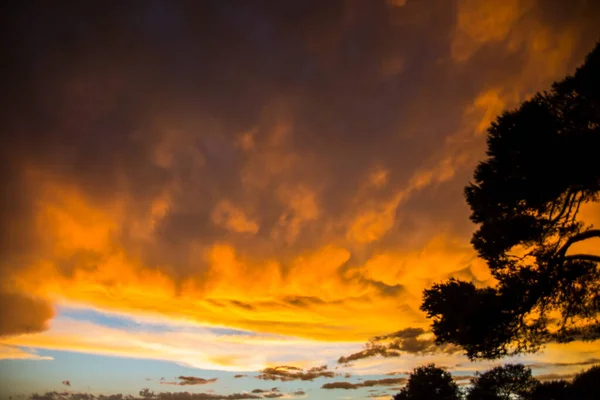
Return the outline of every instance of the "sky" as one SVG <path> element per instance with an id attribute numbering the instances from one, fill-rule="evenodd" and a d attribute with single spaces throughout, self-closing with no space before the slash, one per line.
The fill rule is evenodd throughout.
<path id="1" fill-rule="evenodd" d="M 247 1 L 8 1 L 2 7 L 4 92 L 0 123 L 0 399 L 83 400 L 85 394 L 130 394 L 152 400 L 161 392 L 196 394 L 184 400 L 263 398 L 351 399 L 382 398 L 397 391 L 412 368 L 433 361 L 462 378 L 503 361 L 470 363 L 457 349 L 434 346 L 426 317 L 419 309 L 422 290 L 451 276 L 490 286 L 494 280 L 469 243 L 474 227 L 462 193 L 477 163 L 485 157 L 485 131 L 495 117 L 575 70 L 600 37 L 600 6 L 593 0 L 529 0 Z M 575 342 L 567 345 L 550 344 L 543 352 L 512 359 L 532 366 L 535 376 L 569 376 L 600 359 L 600 344 Z M 401 353 L 382 358 L 367 350 L 392 340 L 401 344 Z M 600 223 L 600 207 L 582 209 L 585 221 Z"/>

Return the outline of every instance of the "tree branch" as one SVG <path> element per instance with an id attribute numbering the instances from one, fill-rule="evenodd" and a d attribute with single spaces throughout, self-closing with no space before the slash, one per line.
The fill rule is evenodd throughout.
<path id="1" fill-rule="evenodd" d="M 565 198 L 563 205 L 561 209 L 556 217 L 552 219 L 552 216 L 550 216 L 552 224 L 553 223 L 557 223 L 564 215 L 567 208 L 571 202 L 571 197 L 575 194 L 571 192 L 568 192 Z"/>
<path id="2" fill-rule="evenodd" d="M 600 255 L 579 254 L 575 254 L 573 255 L 569 255 L 564 257 L 563 260 L 567 261 L 570 260 L 580 260 L 585 261 L 600 262 Z"/>
<path id="3" fill-rule="evenodd" d="M 586 240 L 592 238 L 596 237 L 600 237 L 600 229 L 590 229 L 592 230 L 585 231 L 571 237 L 567 241 L 558 252 L 558 256 L 562 257 L 564 258 L 567 251 L 570 246 L 578 242 Z"/>

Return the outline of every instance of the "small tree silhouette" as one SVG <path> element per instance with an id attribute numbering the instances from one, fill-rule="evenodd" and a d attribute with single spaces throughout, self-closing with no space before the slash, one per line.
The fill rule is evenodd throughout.
<path id="1" fill-rule="evenodd" d="M 415 369 L 410 375 L 407 385 L 397 394 L 392 398 L 395 400 L 456 400 L 460 399 L 460 392 L 450 373 L 447 372 L 433 364 L 429 364 Z"/>
<path id="2" fill-rule="evenodd" d="M 532 376 L 530 369 L 520 364 L 506 364 L 506 365 L 494 368 L 481 374 L 473 378 L 471 382 L 472 386 L 467 395 L 467 400 L 521 400 L 529 399 L 539 382 Z"/>
<path id="3" fill-rule="evenodd" d="M 571 398 L 581 400 L 590 400 L 597 399 L 599 395 L 598 386 L 600 379 L 600 365 L 597 365 L 589 369 L 576 375 L 571 385 Z"/>

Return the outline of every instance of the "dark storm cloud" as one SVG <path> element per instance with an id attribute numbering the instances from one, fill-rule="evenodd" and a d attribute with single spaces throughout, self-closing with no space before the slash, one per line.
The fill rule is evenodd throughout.
<path id="1" fill-rule="evenodd" d="M 206 255 L 216 243 L 228 242 L 238 253 L 258 261 L 243 272 L 258 285 L 274 276 L 294 280 L 295 259 L 332 243 L 340 243 L 350 254 L 326 277 L 337 284 L 333 299 L 285 292 L 276 300 L 298 309 L 329 310 L 351 298 L 348 288 L 356 284 L 358 293 L 374 292 L 376 298 L 397 298 L 399 302 L 419 302 L 408 288 L 439 276 L 438 268 L 416 282 L 405 276 L 367 276 L 360 266 L 380 252 L 421 249 L 437 235 L 445 235 L 467 243 L 471 230 L 460 191 L 482 151 L 483 140 L 474 133 L 484 121 L 575 66 L 598 37 L 598 6 L 588 1 L 518 1 L 460 2 L 444 0 L 408 1 L 400 7 L 385 1 L 234 1 L 60 2 L 13 2 L 3 6 L 2 25 L 6 61 L 0 145 L 0 270 L 7 283 L 0 286 L 0 296 L 19 296 L 37 304 L 29 317 L 3 312 L 0 326 L 11 334 L 41 330 L 51 315 L 42 284 L 30 284 L 42 293 L 11 294 L 12 280 L 40 262 L 51 264 L 49 270 L 68 280 L 82 271 L 94 272 L 118 250 L 138 262 L 133 277 L 154 271 L 173 284 L 173 299 L 186 287 L 212 288 L 214 275 Z M 43 207 L 65 211 L 57 225 L 66 226 L 72 211 L 66 197 L 73 194 L 91 209 L 110 213 L 107 244 L 69 243 L 70 235 L 43 228 Z M 286 333 L 334 337 L 340 324 L 345 332 L 354 332 L 361 321 L 342 322 L 338 313 L 317 327 L 300 313 L 300 321 L 281 322 L 240 316 L 223 322 L 221 310 L 210 315 L 202 308 L 202 318 L 263 330 L 287 329 Z M 354 357 L 433 352 L 432 344 L 413 338 L 396 338 L 393 347 L 372 346 Z M 256 304 L 244 298 L 227 298 L 223 303 L 238 315 L 259 314 L 265 304 Z M 402 304 L 401 328 L 418 317 L 413 305 Z M 483 280 L 469 261 L 449 270 Z M 98 275 L 92 283 L 103 288 L 117 286 L 114 277 Z M 58 279 L 30 271 L 25 281 Z M 266 268 L 265 254 L 280 262 L 275 271 Z M 84 232 L 98 225 L 97 218 L 83 219 Z M 128 311 L 151 307 L 147 304 L 128 304 Z M 245 279 L 227 279 L 236 283 L 246 293 Z"/>

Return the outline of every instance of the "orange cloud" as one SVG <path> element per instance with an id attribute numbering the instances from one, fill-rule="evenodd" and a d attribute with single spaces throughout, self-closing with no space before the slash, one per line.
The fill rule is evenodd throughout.
<path id="1" fill-rule="evenodd" d="M 55 315 L 51 304 L 44 300 L 19 293 L 0 291 L 0 337 L 11 335 L 36 332 L 45 330 L 50 319 Z"/>
<path id="2" fill-rule="evenodd" d="M 234 232 L 243 233 L 255 233 L 259 231 L 259 226 L 256 222 L 249 219 L 242 210 L 236 207 L 227 201 L 222 201 L 217 204 L 215 209 L 213 210 L 212 219 L 214 223 Z"/>
<path id="3" fill-rule="evenodd" d="M 531 0 L 438 2 L 435 10 L 423 2 L 362 2 L 328 6 L 316 13 L 310 6 L 297 11 L 261 14 L 271 42 L 252 26 L 237 41 L 215 29 L 228 25 L 210 13 L 193 13 L 181 32 L 196 32 L 196 25 L 208 28 L 204 35 L 177 38 L 190 54 L 134 34 L 116 11 L 107 10 L 107 37 L 129 38 L 126 47 L 90 33 L 90 41 L 75 60 L 59 52 L 44 71 L 31 71 L 23 65 L 47 65 L 45 55 L 27 41 L 14 46 L 14 99 L 0 150 L 0 174 L 4 182 L 0 199 L 0 310 L 0 334 L 11 344 L 139 356 L 145 353 L 179 361 L 182 349 L 169 349 L 167 357 L 154 347 L 129 349 L 105 335 L 82 338 L 86 326 L 73 326 L 75 333 L 44 331 L 53 317 L 52 304 L 61 302 L 130 315 L 279 334 L 331 342 L 361 342 L 383 333 L 428 325 L 419 309 L 422 288 L 453 275 L 482 284 L 493 282 L 488 270 L 468 244 L 472 228 L 461 192 L 484 149 L 484 131 L 495 116 L 575 67 L 599 34 L 593 8 L 577 1 L 567 9 Z M 239 366 L 237 357 L 219 353 L 200 359 L 200 365 Z M 198 54 L 212 54 L 213 38 L 220 38 L 219 48 L 232 49 L 198 63 Z M 63 33 L 48 27 L 47 41 L 61 49 Z M 269 362 L 251 357 L 242 361 L 262 367 Z M 73 11 L 58 7 L 51 12 L 68 15 Z M 155 57 L 155 45 L 164 50 L 165 57 Z"/>
<path id="4" fill-rule="evenodd" d="M 0 345 L 0 360 L 53 360 L 53 358 L 48 356 L 40 356 L 33 352 L 24 351 L 18 347 L 5 345 Z"/>
<path id="5" fill-rule="evenodd" d="M 491 42 L 499 42 L 506 39 L 523 14 L 534 4 L 534 0 L 497 0 L 482 2 L 475 0 L 462 0 L 458 4 L 456 29 L 451 48 L 451 53 L 453 58 L 458 61 L 465 61 L 482 46 Z"/>

